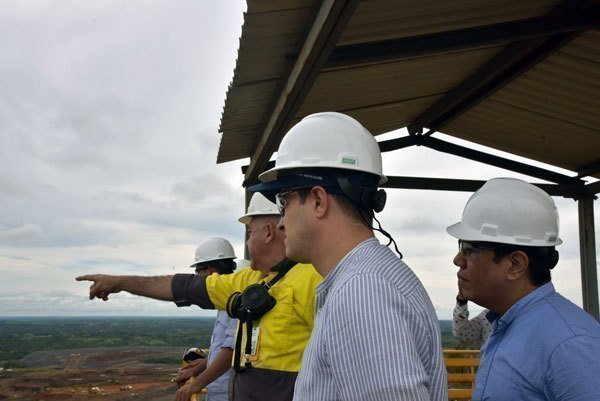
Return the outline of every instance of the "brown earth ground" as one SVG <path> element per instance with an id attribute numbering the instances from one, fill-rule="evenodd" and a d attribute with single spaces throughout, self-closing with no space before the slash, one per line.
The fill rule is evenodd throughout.
<path id="1" fill-rule="evenodd" d="M 125 348 L 115 347 L 58 351 L 34 352 L 21 361 L 26 368 L 0 370 L 0 400 L 23 401 L 59 401 L 63 400 L 76 401 L 120 401 L 133 400 L 156 401 L 173 401 L 177 385 L 173 381 L 180 364 L 148 364 L 141 361 L 151 358 L 172 358 L 181 354 L 183 349 L 179 347 L 129 347 Z"/>

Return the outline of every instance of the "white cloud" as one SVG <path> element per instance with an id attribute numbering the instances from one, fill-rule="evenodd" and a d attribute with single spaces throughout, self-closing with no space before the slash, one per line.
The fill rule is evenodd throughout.
<path id="1" fill-rule="evenodd" d="M 94 272 L 143 275 L 188 272 L 196 244 L 210 236 L 230 238 L 239 257 L 243 255 L 244 228 L 237 222 L 245 203 L 240 167 L 245 161 L 215 165 L 219 140 L 218 127 L 227 87 L 232 78 L 242 24 L 243 1 L 179 0 L 175 2 L 163 0 L 102 1 L 4 0 L 0 17 L 0 48 L 4 49 L 0 66 L 0 197 L 0 315 L 148 315 L 201 314 L 198 308 L 177 309 L 171 304 L 123 294 L 115 295 L 108 303 L 87 301 L 87 285 L 73 281 L 76 275 Z M 457 221 L 470 194 L 460 192 L 388 190 L 388 205 L 380 216 L 384 228 L 392 233 L 407 261 L 424 283 L 441 318 L 449 318 L 456 291 L 454 257 L 456 242 L 445 233 L 445 227 Z M 502 175 L 524 177 L 420 147 L 383 154 L 385 171 L 389 175 L 484 179 Z M 556 198 L 562 221 L 561 262 L 554 272 L 556 288 L 580 305 L 581 294 L 576 202 Z M 596 236 L 600 239 L 600 225 L 596 225 Z"/>
<path id="2" fill-rule="evenodd" d="M 9 243 L 17 243 L 32 240 L 38 237 L 42 234 L 42 230 L 39 225 L 31 224 L 27 224 L 22 226 L 21 226 L 4 230 L 0 230 L 0 242 Z"/>
<path id="3" fill-rule="evenodd" d="M 243 249 L 243 228 L 236 220 L 244 206 L 240 162 L 217 166 L 218 126 L 227 87 L 233 73 L 242 22 L 243 1 L 114 1 L 92 2 L 42 0 L 37 2 L 5 1 L 0 16 L 0 45 L 3 49 L 0 77 L 4 85 L 0 100 L 0 269 L 4 275 L 0 285 L 0 315 L 105 314 L 189 314 L 191 310 L 179 311 L 173 305 L 125 295 L 110 303 L 81 302 L 88 287 L 74 281 L 75 275 L 96 271 L 132 274 L 162 274 L 188 270 L 197 244 L 208 236 L 219 235 L 230 239 L 241 256 Z"/>

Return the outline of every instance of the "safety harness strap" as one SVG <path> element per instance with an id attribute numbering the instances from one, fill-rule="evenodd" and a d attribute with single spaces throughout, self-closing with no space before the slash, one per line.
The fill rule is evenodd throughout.
<path id="1" fill-rule="evenodd" d="M 244 370 L 252 367 L 249 357 L 252 351 L 252 341 L 253 321 L 251 320 L 244 322 L 240 320 L 238 326 L 234 351 L 234 370 L 239 373 L 243 372 Z M 273 279 L 268 282 L 264 282 L 262 283 L 268 290 L 288 272 L 294 267 L 297 263 L 286 258 L 271 269 L 273 270 L 277 270 L 277 274 Z M 246 325 L 246 342 L 245 349 L 246 361 L 243 368 L 241 366 L 241 346 L 243 334 L 243 326 Z"/>

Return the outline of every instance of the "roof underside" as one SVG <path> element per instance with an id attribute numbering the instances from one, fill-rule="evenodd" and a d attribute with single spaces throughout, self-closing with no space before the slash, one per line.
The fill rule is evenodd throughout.
<path id="1" fill-rule="evenodd" d="M 321 111 L 338 111 L 352 115 L 375 135 L 406 127 L 415 141 L 427 145 L 437 131 L 493 148 L 573 171 L 572 177 L 600 176 L 600 43 L 598 1 L 502 0 L 459 0 L 450 2 L 441 0 L 285 1 L 249 0 L 234 77 L 228 91 L 220 128 L 222 136 L 217 163 L 251 157 L 245 183 L 255 182 L 289 127 L 305 115 Z M 394 141 L 382 150 L 398 149 Z"/>

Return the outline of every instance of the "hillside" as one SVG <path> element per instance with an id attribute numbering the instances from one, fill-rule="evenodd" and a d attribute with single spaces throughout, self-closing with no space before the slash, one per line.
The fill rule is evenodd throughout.
<path id="1" fill-rule="evenodd" d="M 187 347 L 208 348 L 214 322 L 213 318 L 104 318 L 0 318 L 0 400 L 29 401 L 65 400 L 82 401 L 122 401 L 136 399 L 147 401 L 172 401 L 176 387 L 172 380 L 181 364 L 181 355 Z M 440 321 L 444 348 L 457 348 L 459 344 L 451 335 L 451 321 Z"/>
<path id="2" fill-rule="evenodd" d="M 53 400 L 120 401 L 142 398 L 146 401 L 172 401 L 176 387 L 172 380 L 181 364 L 181 356 L 187 347 L 208 347 L 214 322 L 213 318 L 190 318 L 164 319 L 142 318 L 30 318 L 0 319 L 0 400 L 31 401 Z"/>

